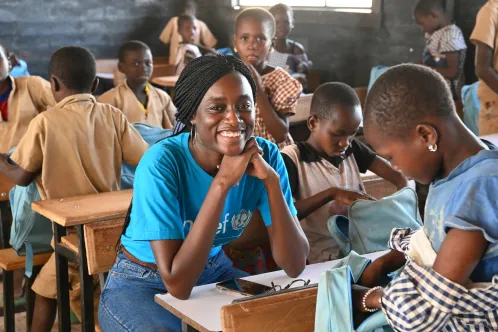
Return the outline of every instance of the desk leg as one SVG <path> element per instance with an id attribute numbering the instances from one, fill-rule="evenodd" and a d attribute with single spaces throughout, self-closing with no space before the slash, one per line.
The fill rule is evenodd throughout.
<path id="1" fill-rule="evenodd" d="M 182 321 L 182 326 L 181 331 L 184 332 L 199 332 L 191 326 L 186 323 L 187 322 Z"/>
<path id="2" fill-rule="evenodd" d="M 10 203 L 7 201 L 2 201 L 0 204 L 0 233 L 0 249 L 10 248 L 9 240 L 10 238 L 10 232 L 12 217 L 10 209 Z"/>
<path id="3" fill-rule="evenodd" d="M 86 252 L 86 248 L 84 236 L 84 225 L 78 225 L 79 249 L 79 255 L 80 263 L 79 261 L 80 278 L 81 292 L 82 322 L 81 320 L 82 327 L 82 331 L 87 332 L 94 332 L 95 330 L 94 310 L 93 295 L 93 277 L 88 272 L 88 268 Z"/>
<path id="4" fill-rule="evenodd" d="M 56 223 L 53 223 L 54 229 L 55 252 L 56 264 L 57 287 L 58 293 L 57 299 L 58 311 L 58 317 L 59 331 L 64 332 L 71 330 L 70 313 L 69 288 L 68 263 L 68 258 L 63 255 L 58 246 L 61 241 L 61 237 L 66 235 L 66 228 Z"/>
<path id="5" fill-rule="evenodd" d="M 2 270 L 3 274 L 3 296 L 4 306 L 3 310 L 4 320 L 4 327 L 6 332 L 15 332 L 15 316 L 14 293 L 14 282 L 13 271 Z"/>

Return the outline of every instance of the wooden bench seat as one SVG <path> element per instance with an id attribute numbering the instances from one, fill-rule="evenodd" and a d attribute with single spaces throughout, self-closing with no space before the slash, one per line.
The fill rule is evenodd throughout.
<path id="1" fill-rule="evenodd" d="M 10 248 L 5 249 L 0 249 L 0 268 L 1 268 L 7 271 L 11 271 L 19 269 L 23 269 L 25 266 L 26 256 L 19 256 L 14 249 Z M 50 257 L 52 253 L 42 253 L 40 254 L 35 254 L 33 258 L 33 265 L 36 266 L 42 265 L 46 263 Z"/>

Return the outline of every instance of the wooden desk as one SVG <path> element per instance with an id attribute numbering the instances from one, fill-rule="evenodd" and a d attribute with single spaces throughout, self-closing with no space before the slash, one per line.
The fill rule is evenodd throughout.
<path id="1" fill-rule="evenodd" d="M 223 306 L 231 304 L 233 300 L 244 296 L 227 292 L 223 292 L 217 289 L 214 283 L 202 286 L 194 287 L 189 299 L 185 301 L 179 300 L 168 294 L 159 294 L 154 297 L 156 302 L 179 318 L 185 323 L 202 332 L 222 331 L 221 317 L 220 313 Z M 281 285 L 287 285 L 294 279 L 289 277 L 282 271 L 273 272 L 244 278 L 245 279 L 271 286 L 271 282 Z M 322 272 L 337 265 L 337 261 L 330 261 L 330 262 L 308 265 L 305 270 L 298 279 L 310 280 L 310 284 L 318 283 Z M 386 253 L 386 251 L 366 255 L 367 258 L 375 259 Z"/>
<path id="2" fill-rule="evenodd" d="M 52 220 L 54 225 L 54 234 L 58 296 L 58 315 L 60 331 L 70 331 L 69 283 L 68 272 L 68 262 L 71 261 L 79 265 L 80 281 L 81 285 L 82 331 L 94 331 L 93 296 L 93 278 L 88 272 L 88 264 L 85 239 L 84 225 L 89 223 L 106 221 L 125 217 L 132 197 L 132 190 L 125 190 L 106 193 L 52 200 L 39 201 L 32 204 L 32 209 L 38 213 Z M 76 226 L 78 235 L 78 253 L 62 243 L 62 237 L 67 235 L 66 227 Z"/>
<path id="3" fill-rule="evenodd" d="M 179 77 L 180 76 L 159 76 L 157 77 L 151 78 L 150 81 L 151 83 L 156 84 L 163 87 L 174 87 Z"/>

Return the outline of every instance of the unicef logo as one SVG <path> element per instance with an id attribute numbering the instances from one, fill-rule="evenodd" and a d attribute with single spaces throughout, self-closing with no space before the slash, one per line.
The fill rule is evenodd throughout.
<path id="1" fill-rule="evenodd" d="M 231 220 L 232 228 L 234 230 L 239 230 L 243 229 L 247 226 L 250 221 L 252 214 L 250 211 L 245 210 L 241 210 L 238 214 L 233 216 Z"/>

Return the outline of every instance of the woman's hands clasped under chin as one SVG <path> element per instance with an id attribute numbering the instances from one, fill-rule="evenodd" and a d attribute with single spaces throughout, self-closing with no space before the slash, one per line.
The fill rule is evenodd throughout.
<path id="1" fill-rule="evenodd" d="M 216 179 L 229 187 L 237 185 L 245 173 L 263 180 L 267 179 L 271 175 L 276 173 L 263 158 L 263 151 L 259 146 L 255 138 L 251 137 L 247 142 L 241 154 L 236 156 L 224 156 L 221 163 L 218 168 L 220 168 L 215 178 Z"/>

